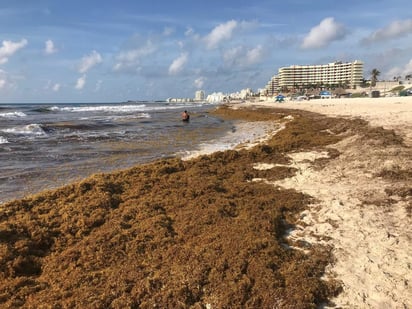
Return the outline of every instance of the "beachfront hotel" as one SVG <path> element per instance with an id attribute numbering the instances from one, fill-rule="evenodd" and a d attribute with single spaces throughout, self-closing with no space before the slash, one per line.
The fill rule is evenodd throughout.
<path id="1" fill-rule="evenodd" d="M 195 101 L 204 101 L 205 99 L 205 92 L 203 90 L 199 90 L 195 92 Z"/>
<path id="2" fill-rule="evenodd" d="M 356 60 L 353 62 L 343 62 L 339 61 L 327 64 L 317 65 L 294 65 L 287 67 L 283 67 L 278 70 L 278 75 L 273 76 L 266 86 L 267 95 L 272 95 L 281 89 L 287 88 L 306 87 L 316 87 L 339 86 L 355 88 L 361 84 L 363 80 L 363 62 Z"/>

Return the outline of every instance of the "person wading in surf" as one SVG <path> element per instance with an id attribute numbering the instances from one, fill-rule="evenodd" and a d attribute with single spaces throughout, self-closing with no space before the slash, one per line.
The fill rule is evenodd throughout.
<path id="1" fill-rule="evenodd" d="M 185 110 L 182 114 L 181 116 L 182 120 L 183 121 L 184 121 L 188 122 L 190 118 L 190 117 L 187 111 Z"/>

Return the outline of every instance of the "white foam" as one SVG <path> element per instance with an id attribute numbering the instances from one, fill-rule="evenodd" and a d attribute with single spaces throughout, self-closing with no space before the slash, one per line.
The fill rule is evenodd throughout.
<path id="1" fill-rule="evenodd" d="M 83 117 L 78 118 L 81 120 L 86 120 L 103 121 L 108 120 L 119 121 L 123 121 L 129 119 L 140 119 L 144 118 L 147 119 L 153 117 L 148 113 L 137 113 L 139 114 L 127 115 L 120 116 L 116 115 L 112 115 L 108 116 L 109 115 L 103 116 Z"/>
<path id="2" fill-rule="evenodd" d="M 182 108 L 182 105 L 171 105 L 159 106 L 148 104 L 140 104 L 136 105 L 107 105 L 85 106 L 66 106 L 64 107 L 54 106 L 49 109 L 53 111 L 78 112 L 112 112 L 119 113 L 142 112 L 160 110 L 177 109 Z"/>
<path id="3" fill-rule="evenodd" d="M 138 105 L 108 105 L 86 106 L 79 106 L 61 107 L 55 106 L 51 108 L 52 110 L 57 111 L 79 112 L 94 112 L 98 111 L 109 112 L 128 112 L 141 111 L 145 110 L 146 105 L 142 104 Z"/>
<path id="4" fill-rule="evenodd" d="M 18 112 L 16 111 L 14 112 L 0 113 L 0 117 L 7 118 L 20 118 L 28 116 L 24 113 L 22 112 Z"/>
<path id="5" fill-rule="evenodd" d="M 31 135 L 39 136 L 42 135 L 47 135 L 39 124 L 30 124 L 25 126 L 20 126 L 12 128 L 2 130 L 2 132 L 14 134 Z"/>
<path id="6" fill-rule="evenodd" d="M 9 143 L 9 142 L 5 137 L 1 136 L 0 137 L 0 144 L 2 144 Z"/>
<path id="7" fill-rule="evenodd" d="M 279 125 L 272 122 L 262 122 L 241 123 L 236 125 L 234 130 L 221 138 L 210 143 L 201 144 L 198 150 L 188 152 L 184 154 L 183 159 L 190 159 L 201 155 L 205 155 L 220 151 L 239 148 L 249 148 L 268 139 L 273 134 L 279 130 Z"/>

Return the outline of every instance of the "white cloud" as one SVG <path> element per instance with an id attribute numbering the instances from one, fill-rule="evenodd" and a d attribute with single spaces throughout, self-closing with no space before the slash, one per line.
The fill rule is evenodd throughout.
<path id="1" fill-rule="evenodd" d="M 227 40 L 228 40 L 232 37 L 234 30 L 238 27 L 238 23 L 234 20 L 231 20 L 223 24 L 221 24 L 217 26 L 204 38 L 206 45 L 209 49 L 212 49 L 218 46 L 220 42 Z"/>
<path id="2" fill-rule="evenodd" d="M 86 81 L 86 75 L 82 75 L 84 76 L 79 77 L 76 83 L 75 88 L 76 89 L 80 90 L 84 88 Z"/>
<path id="3" fill-rule="evenodd" d="M 194 82 L 194 84 L 197 89 L 199 89 L 203 88 L 203 86 L 205 82 L 206 79 L 204 77 L 201 77 L 197 78 Z"/>
<path id="4" fill-rule="evenodd" d="M 51 40 L 47 40 L 45 43 L 45 48 L 44 52 L 49 55 L 50 54 L 56 53 L 57 51 L 57 50 L 54 45 L 54 42 Z"/>
<path id="5" fill-rule="evenodd" d="M 189 38 L 191 38 L 197 41 L 197 40 L 201 40 L 200 35 L 195 32 L 193 28 L 189 27 L 188 27 L 185 32 L 184 35 Z"/>
<path id="6" fill-rule="evenodd" d="M 225 63 L 229 64 L 233 64 L 236 60 L 240 58 L 243 51 L 243 49 L 241 46 L 237 46 L 229 49 L 224 52 L 223 57 Z"/>
<path id="7" fill-rule="evenodd" d="M 60 89 L 61 85 L 59 83 L 55 83 L 57 84 L 54 84 L 52 88 L 54 92 L 58 92 Z"/>
<path id="8" fill-rule="evenodd" d="M 264 54 L 263 47 L 260 45 L 258 45 L 258 46 L 254 48 L 247 51 L 246 58 L 248 64 L 253 64 L 258 62 L 261 61 L 262 58 Z"/>
<path id="9" fill-rule="evenodd" d="M 246 66 L 258 63 L 263 59 L 264 55 L 264 49 L 260 44 L 254 48 L 248 49 L 240 46 L 232 48 L 228 50 L 223 54 L 223 58 L 226 65 L 232 66 L 233 65 L 242 66 Z"/>
<path id="10" fill-rule="evenodd" d="M 101 55 L 97 52 L 94 49 L 91 54 L 83 57 L 79 66 L 79 73 L 85 73 L 93 67 L 103 61 Z"/>
<path id="11" fill-rule="evenodd" d="M 412 19 L 408 19 L 406 20 L 398 20 L 393 22 L 387 26 L 374 32 L 368 37 L 362 40 L 362 43 L 371 43 L 379 41 L 389 40 L 394 38 L 398 38 L 412 33 Z"/>
<path id="12" fill-rule="evenodd" d="M 346 31 L 345 27 L 341 24 L 336 22 L 333 17 L 328 17 L 321 21 L 320 24 L 312 28 L 309 33 L 304 39 L 301 47 L 305 49 L 320 48 L 325 46 L 334 41 L 342 39 L 346 36 Z"/>
<path id="13" fill-rule="evenodd" d="M 168 36 L 172 35 L 175 31 L 175 29 L 171 27 L 165 27 L 163 33 L 164 36 Z"/>
<path id="14" fill-rule="evenodd" d="M 195 32 L 193 28 L 189 27 L 188 27 L 185 32 L 185 36 L 191 36 L 195 35 Z"/>
<path id="15" fill-rule="evenodd" d="M 7 86 L 9 82 L 8 81 L 7 72 L 3 70 L 0 69 L 0 89 L 6 88 L 6 86 Z"/>
<path id="16" fill-rule="evenodd" d="M 20 49 L 26 46 L 28 42 L 26 39 L 22 39 L 20 42 L 4 41 L 3 40 L 2 45 L 0 48 L 0 64 L 3 64 L 7 62 L 9 57 L 11 56 Z"/>
<path id="17" fill-rule="evenodd" d="M 96 92 L 100 91 L 101 87 L 101 86 L 103 82 L 102 80 L 98 80 L 96 83 L 95 92 Z"/>
<path id="18" fill-rule="evenodd" d="M 180 56 L 173 61 L 169 68 L 169 74 L 173 75 L 177 74 L 182 70 L 188 59 L 188 54 L 186 53 L 182 53 Z"/>
<path id="19" fill-rule="evenodd" d="M 121 52 L 116 58 L 116 63 L 113 68 L 116 71 L 120 71 L 130 69 L 137 69 L 140 64 L 142 58 L 149 55 L 154 53 L 157 49 L 155 45 L 153 44 L 151 40 L 147 40 L 147 42 L 141 48 L 133 49 Z"/>
<path id="20" fill-rule="evenodd" d="M 388 79 L 392 79 L 394 77 L 400 76 L 403 78 L 407 75 L 412 74 L 412 59 L 410 59 L 410 61 L 405 65 L 401 67 L 395 67 L 389 70 L 385 75 Z"/>

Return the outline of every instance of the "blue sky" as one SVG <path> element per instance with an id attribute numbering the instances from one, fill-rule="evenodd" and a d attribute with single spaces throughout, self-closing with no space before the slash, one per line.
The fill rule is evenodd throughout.
<path id="1" fill-rule="evenodd" d="M 194 97 L 195 90 L 234 92 L 244 88 L 261 89 L 280 67 L 296 64 L 321 64 L 339 60 L 344 61 L 363 60 L 365 69 L 365 79 L 369 78 L 371 69 L 376 68 L 381 72 L 380 78 L 390 79 L 412 73 L 412 6 L 409 0 L 373 0 L 320 1 L 291 0 L 285 1 L 205 0 L 149 1 L 41 0 L 0 0 L 0 102 L 6 103 L 23 102 L 55 103 L 64 102 L 116 102 L 128 100 L 161 100 L 170 97 Z"/>

